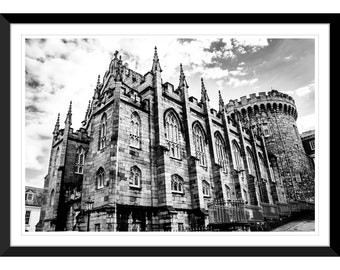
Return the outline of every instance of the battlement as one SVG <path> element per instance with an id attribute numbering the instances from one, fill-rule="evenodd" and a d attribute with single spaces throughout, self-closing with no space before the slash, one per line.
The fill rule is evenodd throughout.
<path id="1" fill-rule="evenodd" d="M 196 98 L 192 96 L 190 97 L 189 98 L 189 102 L 193 103 L 192 104 L 201 108 L 203 108 L 203 106 L 201 102 L 198 102 L 197 98 Z"/>
<path id="2" fill-rule="evenodd" d="M 236 109 L 240 111 L 245 111 L 249 113 L 252 112 L 256 113 L 262 111 L 282 111 L 288 114 L 294 115 L 293 117 L 297 118 L 297 112 L 294 99 L 290 96 L 286 94 L 280 92 L 276 90 L 272 90 L 266 94 L 265 92 L 259 92 L 258 94 L 254 93 L 249 95 L 249 97 L 243 95 L 240 99 L 230 100 L 228 104 L 225 107 L 227 113 L 232 113 Z"/>
<path id="3" fill-rule="evenodd" d="M 250 94 L 249 97 L 245 96 L 240 97 L 240 100 L 236 99 L 234 100 L 230 100 L 227 106 L 231 103 L 235 103 L 235 106 L 240 106 L 251 105 L 254 103 L 261 101 L 283 102 L 289 103 L 295 106 L 295 102 L 293 98 L 290 96 L 276 90 L 272 90 L 269 92 L 259 92 L 258 94 L 254 93 Z"/>

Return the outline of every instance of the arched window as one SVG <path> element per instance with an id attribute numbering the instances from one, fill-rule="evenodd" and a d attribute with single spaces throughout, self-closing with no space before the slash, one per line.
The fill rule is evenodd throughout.
<path id="1" fill-rule="evenodd" d="M 184 192 L 183 183 L 183 179 L 179 176 L 175 174 L 171 176 L 171 189 L 173 192 L 177 192 L 182 193 Z"/>
<path id="2" fill-rule="evenodd" d="M 141 185 L 141 170 L 136 166 L 132 166 L 130 170 L 130 177 L 129 182 L 130 186 L 135 187 L 140 187 Z"/>
<path id="3" fill-rule="evenodd" d="M 85 157 L 85 152 L 83 148 L 83 147 L 80 146 L 77 150 L 76 156 L 75 167 L 75 173 L 83 174 L 83 170 Z"/>
<path id="4" fill-rule="evenodd" d="M 103 188 L 104 186 L 104 181 L 105 173 L 103 168 L 99 168 L 96 174 L 96 177 L 97 189 Z"/>
<path id="5" fill-rule="evenodd" d="M 215 135 L 215 146 L 217 154 L 217 162 L 221 167 L 223 171 L 223 172 L 227 172 L 227 161 L 225 151 L 225 147 L 224 142 L 220 133 L 216 132 Z"/>
<path id="6" fill-rule="evenodd" d="M 205 180 L 203 180 L 202 183 L 202 188 L 203 196 L 210 196 L 210 184 Z"/>
<path id="7" fill-rule="evenodd" d="M 256 171 L 255 167 L 254 158 L 253 154 L 249 147 L 247 147 L 247 158 L 249 166 L 249 173 L 255 177 L 256 175 Z"/>
<path id="8" fill-rule="evenodd" d="M 57 168 L 57 162 L 59 154 L 59 147 L 58 147 L 55 153 L 53 162 L 53 166 L 52 170 L 53 170 L 52 176 L 56 176 L 55 175 Z"/>
<path id="9" fill-rule="evenodd" d="M 53 207 L 54 203 L 55 192 L 53 188 L 50 194 L 50 202 L 49 203 L 51 207 L 52 205 Z"/>
<path id="10" fill-rule="evenodd" d="M 226 198 L 229 200 L 231 200 L 231 190 L 229 186 L 227 185 L 225 185 L 226 193 Z"/>
<path id="11" fill-rule="evenodd" d="M 141 121 L 139 115 L 135 112 L 131 114 L 130 131 L 130 146 L 137 148 L 140 148 L 141 136 Z"/>
<path id="12" fill-rule="evenodd" d="M 106 145 L 107 126 L 107 117 L 105 113 L 104 113 L 102 117 L 100 125 L 99 140 L 99 150 L 103 149 Z"/>
<path id="13" fill-rule="evenodd" d="M 260 167 L 261 175 L 263 179 L 268 180 L 268 176 L 266 167 L 264 161 L 264 159 L 261 153 L 259 153 L 259 163 Z"/>
<path id="14" fill-rule="evenodd" d="M 195 124 L 193 128 L 193 137 L 196 155 L 196 157 L 199 161 L 199 164 L 203 166 L 207 166 L 205 151 L 205 139 L 204 134 L 201 128 L 198 124 Z"/>
<path id="15" fill-rule="evenodd" d="M 176 158 L 180 159 L 180 143 L 179 145 L 180 140 L 179 123 L 175 114 L 171 111 L 166 114 L 165 121 L 165 136 L 170 152 L 170 156 Z"/>
<path id="16" fill-rule="evenodd" d="M 233 148 L 234 158 L 235 159 L 234 161 L 235 169 L 238 171 L 240 171 L 244 169 L 244 168 L 241 155 L 240 148 L 236 141 L 233 141 L 232 148 Z"/>
<path id="17" fill-rule="evenodd" d="M 248 204 L 248 194 L 246 190 L 244 189 L 243 188 L 243 193 L 245 204 Z"/>

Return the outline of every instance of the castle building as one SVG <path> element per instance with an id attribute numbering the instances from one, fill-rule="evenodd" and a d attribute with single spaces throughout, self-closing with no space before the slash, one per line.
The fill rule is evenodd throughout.
<path id="1" fill-rule="evenodd" d="M 249 229 L 255 224 L 278 219 L 299 210 L 299 202 L 314 202 L 314 172 L 306 158 L 296 125 L 297 111 L 294 100 L 289 96 L 272 89 L 269 93 L 251 94 L 250 98 L 242 97 L 240 101 L 231 99 L 226 105 L 219 92 L 219 111 L 210 107 L 208 92 L 202 78 L 200 100 L 188 95 L 188 85 L 181 64 L 178 84 L 164 83 L 156 47 L 151 69 L 144 76 L 128 68 L 116 52 L 102 80 L 98 76 L 98 81 L 80 129 L 76 131 L 72 129 L 72 102 L 66 117 L 64 128 L 60 128 L 59 114 L 54 130 L 48 172 L 44 183 L 45 198 L 37 230 L 50 231 L 185 231 L 212 229 L 216 230 Z"/>

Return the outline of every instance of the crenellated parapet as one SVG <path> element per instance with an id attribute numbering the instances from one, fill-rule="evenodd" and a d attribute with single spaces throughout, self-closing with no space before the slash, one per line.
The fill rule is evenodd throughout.
<path id="1" fill-rule="evenodd" d="M 266 94 L 265 92 L 261 92 L 256 95 L 255 93 L 248 96 L 250 97 L 244 96 L 239 99 L 231 100 L 225 107 L 227 114 L 231 114 L 235 112 L 235 110 L 239 111 L 243 115 L 254 115 L 264 113 L 276 113 L 281 112 L 285 114 L 290 115 L 296 120 L 298 115 L 294 99 L 290 96 L 286 94 L 280 92 L 276 90 L 272 90 Z"/>

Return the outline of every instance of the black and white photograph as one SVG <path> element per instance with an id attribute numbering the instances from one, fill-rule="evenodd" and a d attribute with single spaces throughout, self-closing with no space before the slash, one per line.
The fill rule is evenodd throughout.
<path id="1" fill-rule="evenodd" d="M 25 174 L 23 195 L 25 203 L 22 219 L 23 233 L 66 232 L 74 234 L 85 232 L 137 232 L 189 234 L 200 234 L 224 232 L 252 234 L 262 232 L 303 233 L 316 231 L 316 172 L 318 141 L 317 97 L 318 93 L 317 38 L 309 36 L 249 35 L 141 35 L 27 36 L 23 37 L 24 119 Z"/>

